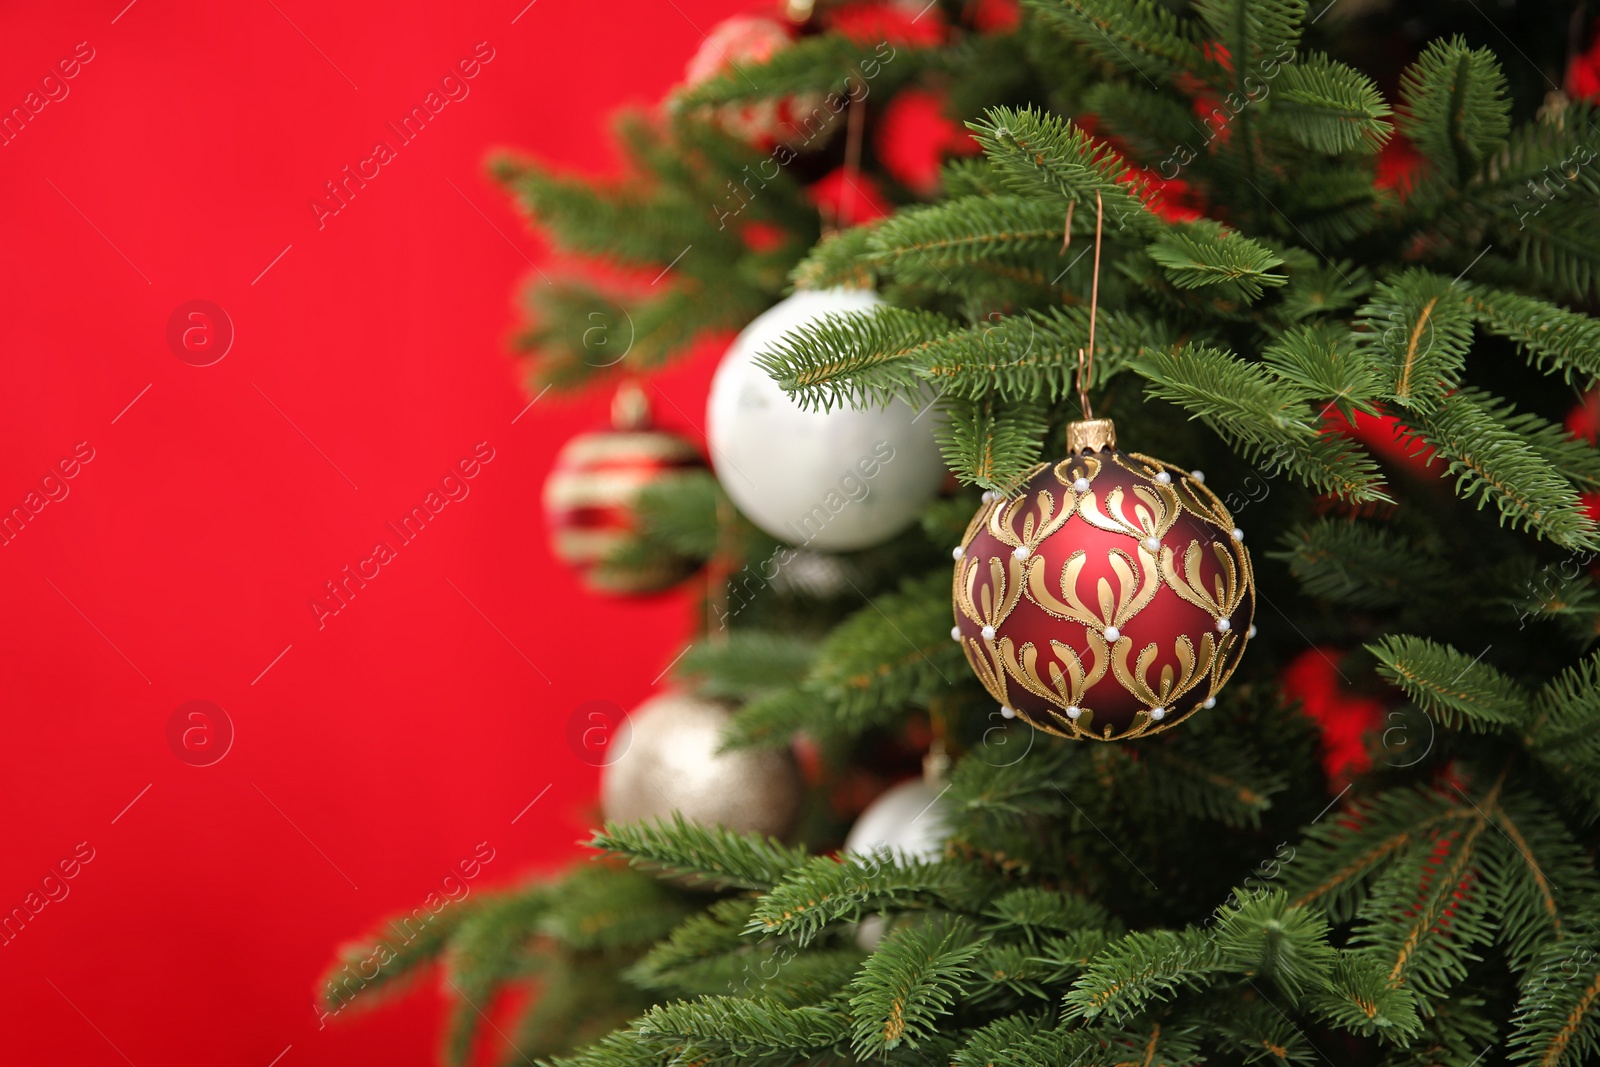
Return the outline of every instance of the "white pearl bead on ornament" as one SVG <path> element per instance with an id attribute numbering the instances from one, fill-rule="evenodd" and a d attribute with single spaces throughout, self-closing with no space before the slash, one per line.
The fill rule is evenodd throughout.
<path id="1" fill-rule="evenodd" d="M 1143 544 L 1146 549 L 1153 554 L 1159 550 L 1161 546 L 1161 542 L 1159 538 L 1151 537 L 1144 540 Z"/>
<path id="2" fill-rule="evenodd" d="M 1008 719 L 1015 718 L 1016 714 L 1015 710 L 1007 706 L 1002 705 L 1000 708 L 1000 713 L 1003 718 Z"/>
<path id="3" fill-rule="evenodd" d="M 1105 627 L 1104 634 L 1105 639 L 1109 642 L 1116 642 L 1121 636 L 1120 630 L 1115 625 Z"/>
<path id="4" fill-rule="evenodd" d="M 1236 527 L 1232 529 L 1231 534 L 1232 539 L 1236 542 L 1242 543 L 1244 537 L 1244 533 L 1242 529 Z"/>
<path id="5" fill-rule="evenodd" d="M 964 555 L 964 551 L 963 547 L 958 545 L 952 549 L 951 553 L 953 560 L 960 561 Z"/>
<path id="6" fill-rule="evenodd" d="M 952 639 L 959 642 L 961 639 L 961 633 L 959 625 L 952 627 L 950 633 Z"/>
<path id="7" fill-rule="evenodd" d="M 1166 712 L 1164 708 L 1157 707 L 1150 710 L 1149 714 L 1151 719 L 1155 721 L 1159 721 L 1165 717 Z"/>
<path id="8" fill-rule="evenodd" d="M 1088 492 L 1090 488 L 1090 483 L 1088 479 L 1083 477 L 1078 477 L 1073 484 L 1073 489 L 1080 494 Z"/>
<path id="9" fill-rule="evenodd" d="M 1202 703 L 1202 708 L 1207 709 L 1215 708 L 1216 700 L 1214 697 L 1209 697 Z"/>
<path id="10" fill-rule="evenodd" d="M 1198 483 L 1204 484 L 1205 480 L 1204 472 L 1199 470 L 1193 470 L 1190 475 L 1191 478 Z"/>
<path id="11" fill-rule="evenodd" d="M 981 631 L 982 637 L 986 640 L 994 640 L 996 636 L 996 629 L 992 626 L 984 626 Z"/>
<path id="12" fill-rule="evenodd" d="M 1014 558 L 1020 561 L 1025 560 L 1031 555 L 1031 549 L 1025 545 L 1019 545 L 1013 551 Z"/>
<path id="13" fill-rule="evenodd" d="M 1166 471 L 1160 471 L 1155 476 L 1155 481 L 1162 485 L 1170 485 L 1172 481 L 1172 477 L 1170 473 Z"/>
<path id="14" fill-rule="evenodd" d="M 1076 720 L 1081 714 L 1081 709 L 1075 706 L 1068 706 L 1063 713 L 1071 720 Z"/>
<path id="15" fill-rule="evenodd" d="M 1215 625 L 1218 632 L 1228 632 L 1231 628 L 1231 620 L 1225 617 L 1217 620 Z"/>
<path id="16" fill-rule="evenodd" d="M 1257 633 L 1257 627 L 1253 624 L 1247 629 L 1247 638 L 1253 639 Z"/>

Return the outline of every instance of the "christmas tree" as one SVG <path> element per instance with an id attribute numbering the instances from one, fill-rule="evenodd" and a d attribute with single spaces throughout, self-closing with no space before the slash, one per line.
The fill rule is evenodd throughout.
<path id="1" fill-rule="evenodd" d="M 805 751 L 810 789 L 796 828 L 784 840 L 675 815 L 608 823 L 570 876 L 450 908 L 394 950 L 357 997 L 337 964 L 324 994 L 330 1012 L 439 963 L 455 1008 L 445 1056 L 462 1063 L 481 1038 L 512 1063 L 547 1054 L 574 1066 L 868 1062 L 1073 1065 L 1231 1063 L 1577 1065 L 1600 1051 L 1600 890 L 1593 861 L 1600 796 L 1600 604 L 1593 405 L 1579 404 L 1600 368 L 1600 202 L 1593 105 L 1551 84 L 1580 47 L 1581 7 L 1551 3 L 1491 19 L 1474 5 L 1301 3 L 1296 0 L 1028 0 L 1024 3 L 794 5 L 794 29 L 737 25 L 663 111 L 622 125 L 632 175 L 607 187 L 508 158 L 496 172 L 561 248 L 611 265 L 601 282 L 570 275 L 529 288 L 532 388 L 592 386 L 661 367 L 709 332 L 739 330 L 789 292 L 871 288 L 883 302 L 799 325 L 758 354 L 759 366 L 805 409 L 924 410 L 953 480 L 910 529 L 854 552 L 799 551 L 736 513 L 726 470 L 673 469 L 638 496 L 633 531 L 599 566 L 620 574 L 682 574 L 684 561 L 709 562 L 704 636 L 673 669 L 676 685 L 736 707 L 722 741 L 734 753 Z M 970 592 L 1041 574 L 1016 603 L 1059 604 L 1036 537 L 974 569 L 974 544 L 1053 471 L 1058 497 L 1099 516 L 1090 485 L 1122 460 L 1081 436 L 1090 410 L 1111 421 L 1142 482 L 1121 498 L 1211 516 L 1218 565 L 1238 573 L 1225 598 L 1160 532 L 1121 554 L 1126 573 L 1183 586 L 1217 624 L 1185 647 L 1218 667 L 1186 693 L 1167 676 L 1125 720 L 1079 718 L 1103 691 L 1062 667 L 1010 706 L 1026 659 Z M 926 752 L 939 830 L 932 847 L 838 851 L 851 817 Z M 1101 618 L 1087 607 L 1086 646 L 1056 651 L 1075 670 L 1128 652 L 1108 583 Z M 596 350 L 595 309 L 630 320 L 633 345 L 620 361 Z M 510 987 L 534 990 L 515 1033 L 490 1033 L 486 1011 Z"/>

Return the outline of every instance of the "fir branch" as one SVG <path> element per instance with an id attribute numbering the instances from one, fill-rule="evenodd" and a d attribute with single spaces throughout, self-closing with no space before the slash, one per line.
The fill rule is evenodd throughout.
<path id="1" fill-rule="evenodd" d="M 952 1061 L 954 1067 L 1052 1067 L 1070 1064 L 1080 1067 L 1092 1067 L 1101 1061 L 1089 1057 L 1103 1047 L 1095 1034 L 1081 1030 L 1057 1029 L 1045 1016 L 1009 1015 L 996 1020 L 968 1035 L 966 1044 L 957 1051 Z"/>
<path id="2" fill-rule="evenodd" d="M 765 998 L 707 997 L 659 1005 L 644 1014 L 636 1023 L 636 1032 L 653 1044 L 672 1049 L 674 1063 L 707 1065 L 765 1065 L 769 1067 L 804 1062 L 843 1043 L 848 1036 L 847 1019 L 838 1010 L 822 1007 L 789 1008 Z"/>
<path id="3" fill-rule="evenodd" d="M 1286 285 L 1287 277 L 1271 270 L 1284 263 L 1282 257 L 1260 244 L 1209 220 L 1199 220 L 1172 226 L 1148 246 L 1146 251 L 1163 269 L 1168 280 L 1180 289 L 1212 288 L 1219 297 L 1251 303 L 1260 298 L 1266 288 Z"/>
<path id="4" fill-rule="evenodd" d="M 1280 72 L 1279 65 L 1294 58 L 1306 5 L 1305 0 L 1196 0 L 1194 9 L 1211 40 L 1226 48 L 1226 62 L 1215 61 L 1199 68 L 1202 76 L 1209 75 L 1215 84 L 1232 90 L 1230 99 L 1241 101 L 1235 120 L 1239 128 L 1223 147 L 1240 158 L 1242 175 L 1253 187 L 1259 149 L 1251 104 L 1262 90 L 1257 76 L 1271 63 L 1274 72 Z"/>
<path id="5" fill-rule="evenodd" d="M 1464 358 L 1471 341 L 1472 326 L 1464 292 L 1448 278 L 1418 269 L 1411 269 L 1378 285 L 1373 297 L 1357 313 L 1358 321 L 1367 328 L 1363 336 L 1383 374 L 1389 397 L 1402 406 L 1420 413 L 1435 411 L 1444 403 L 1446 395 L 1457 387 Z"/>
<path id="6" fill-rule="evenodd" d="M 1009 491 L 1024 480 L 1029 470 L 1039 459 L 1047 426 L 1046 414 L 1038 404 L 1024 403 L 1002 405 L 993 398 L 970 401 L 948 398 L 939 404 L 944 417 L 935 430 L 945 462 L 961 482 L 999 491 Z"/>
<path id="7" fill-rule="evenodd" d="M 809 410 L 878 407 L 902 396 L 920 409 L 927 401 L 917 359 L 933 341 L 951 334 L 957 325 L 942 315 L 882 305 L 867 311 L 831 314 L 792 331 L 757 356 L 757 363 L 804 408 Z"/>
<path id="8" fill-rule="evenodd" d="M 916 1049 L 934 1035 L 937 1021 L 950 1013 L 956 1001 L 976 975 L 971 965 L 987 943 L 968 922 L 938 918 L 893 930 L 867 960 L 851 987 L 852 1044 L 857 1057 L 880 1056 L 903 1046 Z"/>
<path id="9" fill-rule="evenodd" d="M 460 923 L 450 940 L 443 958 L 446 980 L 456 997 L 444 1041 L 445 1063 L 456 1065 L 467 1063 L 482 1020 L 475 1006 L 492 998 L 497 985 L 517 973 L 520 958 L 527 943 L 537 931 L 550 905 L 547 893 L 536 891 L 508 895 L 487 901 Z"/>
<path id="10" fill-rule="evenodd" d="M 1114 1022 L 1131 1020 L 1153 1002 L 1168 1001 L 1184 988 L 1199 988 L 1226 968 L 1215 941 L 1201 930 L 1174 930 L 1133 931 L 1107 946 L 1092 962 L 1063 999 L 1065 1018 L 1092 1020 L 1104 1015 Z"/>
<path id="11" fill-rule="evenodd" d="M 1536 698 L 1526 740 L 1532 752 L 1563 786 L 1581 798 L 1584 816 L 1590 823 L 1600 818 L 1600 738 L 1593 726 L 1600 719 L 1600 654 L 1594 654 L 1568 668 L 1544 686 Z"/>
<path id="12" fill-rule="evenodd" d="M 1273 981 L 1289 997 L 1297 1000 L 1308 990 L 1328 985 L 1337 954 L 1328 941 L 1329 928 L 1319 911 L 1300 906 L 1291 906 L 1286 892 L 1272 891 L 1252 900 L 1243 890 L 1235 890 L 1234 903 L 1221 910 L 1216 933 L 1216 947 L 1221 961 L 1237 973 L 1258 974 Z"/>
<path id="13" fill-rule="evenodd" d="M 1297 862 L 1285 870 L 1285 886 L 1294 905 L 1319 904 L 1336 924 L 1350 920 L 1366 902 L 1372 878 L 1397 862 L 1412 860 L 1436 835 L 1463 822 L 1471 812 L 1455 803 L 1452 797 L 1429 790 L 1393 788 L 1367 801 L 1353 804 L 1345 815 L 1318 823 L 1306 830 L 1306 842 L 1297 851 Z"/>
<path id="14" fill-rule="evenodd" d="M 539 920 L 540 932 L 575 950 L 639 949 L 668 934 L 687 914 L 687 904 L 651 877 L 618 865 L 596 864 L 578 868 L 568 875 L 559 892 L 552 894 Z"/>
<path id="15" fill-rule="evenodd" d="M 1349 420 L 1357 410 L 1376 415 L 1375 399 L 1380 395 L 1381 388 L 1377 371 L 1367 353 L 1352 343 L 1348 335 L 1341 335 L 1328 326 L 1318 324 L 1294 328 L 1278 336 L 1262 353 L 1263 362 L 1281 379 L 1299 386 L 1311 400 L 1328 400 Z"/>
<path id="16" fill-rule="evenodd" d="M 704 826 L 688 822 L 680 813 L 674 812 L 670 821 L 623 824 L 609 822 L 588 843 L 590 847 L 625 859 L 632 865 L 642 865 L 682 877 L 690 877 L 720 888 L 765 889 L 777 883 L 807 860 L 805 852 L 757 834 L 738 834 L 717 826 Z"/>
<path id="17" fill-rule="evenodd" d="M 1311 991 L 1306 1003 L 1314 1013 L 1342 1028 L 1362 1035 L 1385 1034 L 1400 1041 L 1413 1036 L 1422 1029 L 1415 998 L 1407 987 L 1392 982 L 1382 963 L 1376 956 L 1360 951 L 1342 951 L 1337 954 L 1324 986 Z"/>
<path id="18" fill-rule="evenodd" d="M 994 315 L 984 323 L 928 343 L 922 354 L 922 376 L 940 387 L 942 395 L 977 400 L 993 395 L 1005 400 L 1055 402 L 1075 395 L 1079 351 L 1088 345 L 1089 308 L 1080 306 L 1031 309 L 1022 315 Z M 1101 389 L 1144 349 L 1168 347 L 1172 339 L 1162 325 L 1140 314 L 1100 308 L 1097 315 L 1094 386 Z"/>
<path id="19" fill-rule="evenodd" d="M 1497 940 L 1502 946 L 1512 971 L 1525 974 L 1537 954 L 1549 945 L 1567 939 L 1582 922 L 1580 916 L 1585 908 L 1592 912 L 1600 896 L 1600 883 L 1582 846 L 1576 841 L 1559 815 L 1540 799 L 1520 789 L 1507 790 L 1492 817 L 1499 834 L 1486 840 L 1484 865 L 1486 889 L 1494 896 L 1493 912 L 1498 916 Z"/>
<path id="20" fill-rule="evenodd" d="M 1580 937 L 1548 946 L 1524 979 L 1508 1045 L 1512 1050 L 1510 1061 L 1540 1067 L 1576 1067 L 1600 1053 L 1600 940 L 1591 932 Z"/>
<path id="21" fill-rule="evenodd" d="M 874 239 L 876 226 L 880 223 L 874 221 L 824 236 L 791 271 L 790 278 L 796 289 L 824 289 L 833 287 L 870 288 L 877 279 L 867 260 L 867 252 Z"/>
<path id="22" fill-rule="evenodd" d="M 841 920 L 855 920 L 869 912 L 929 906 L 961 907 L 977 905 L 986 891 L 980 872 L 952 863 L 890 862 L 880 855 L 836 857 L 813 857 L 761 898 L 747 928 L 752 933 L 788 936 L 803 946 L 811 941 L 829 924 Z"/>
<path id="23" fill-rule="evenodd" d="M 725 499 L 715 478 L 709 471 L 691 470 L 664 474 L 644 487 L 633 503 L 641 539 L 688 560 L 707 560 L 720 549 L 722 534 L 716 520 L 719 506 Z"/>
<path id="24" fill-rule="evenodd" d="M 723 748 L 729 750 L 744 748 L 779 748 L 788 746 L 796 733 L 815 727 L 816 696 L 804 688 L 796 687 L 765 694 L 750 701 L 737 710 L 724 732 Z"/>
<path id="25" fill-rule="evenodd" d="M 1495 922 L 1484 880 L 1482 840 L 1491 829 L 1504 785 L 1504 774 L 1476 796 L 1458 787 L 1444 800 L 1454 808 L 1452 827 L 1440 826 L 1404 856 L 1397 856 L 1374 882 L 1371 894 L 1362 906 L 1349 944 L 1369 950 L 1384 963 L 1390 984 L 1408 986 L 1417 998 L 1419 1011 L 1427 1013 L 1433 1002 L 1449 998 L 1453 987 L 1467 976 L 1469 966 L 1481 958 L 1476 950 L 1493 939 Z"/>
<path id="26" fill-rule="evenodd" d="M 1528 696 L 1517 684 L 1494 668 L 1451 647 L 1440 645 L 1424 638 L 1407 635 L 1391 635 L 1365 647 L 1382 663 L 1377 672 L 1401 689 L 1413 701 L 1447 728 L 1484 732 L 1523 721 L 1528 705 Z"/>
<path id="27" fill-rule="evenodd" d="M 948 270 L 995 261 L 1030 264 L 1042 254 L 1056 255 L 1063 241 L 1065 213 L 1056 203 L 1017 195 L 983 195 L 950 200 L 939 204 L 903 209 L 874 229 L 866 259 L 878 272 L 941 276 Z M 1074 219 L 1075 230 L 1092 234 L 1093 215 Z"/>
<path id="28" fill-rule="evenodd" d="M 1309 485 L 1352 501 L 1387 500 L 1375 463 L 1357 448 L 1316 427 L 1304 387 L 1272 374 L 1261 365 L 1243 361 L 1222 350 L 1195 344 L 1175 353 L 1148 353 L 1131 366 L 1150 381 L 1150 391 L 1190 411 L 1250 459 L 1267 459 L 1272 466 L 1286 468 Z"/>
<path id="29" fill-rule="evenodd" d="M 1595 523 L 1586 515 L 1572 486 L 1532 444 L 1518 435 L 1519 426 L 1510 420 L 1509 405 L 1488 394 L 1463 388 L 1438 410 L 1418 419 L 1418 434 L 1448 462 L 1448 474 L 1456 476 L 1455 494 L 1482 507 L 1492 500 L 1500 510 L 1501 523 L 1530 530 L 1568 549 L 1597 547 Z"/>
<path id="30" fill-rule="evenodd" d="M 628 970 L 629 979 L 646 988 L 662 990 L 682 989 L 684 972 L 700 964 L 726 956 L 751 943 L 741 934 L 754 908 L 754 901 L 747 896 L 714 901 L 706 911 L 689 916 L 665 938 L 657 943 Z"/>
<path id="31" fill-rule="evenodd" d="M 1503 145 L 1508 132 L 1510 107 L 1505 78 L 1494 55 L 1486 49 L 1470 49 L 1460 37 L 1448 41 L 1434 40 L 1403 74 L 1401 87 L 1402 105 L 1398 115 L 1400 130 L 1442 173 L 1457 184 L 1465 184 L 1483 162 Z"/>
<path id="32" fill-rule="evenodd" d="M 1152 0 L 1024 0 L 1024 6 L 1039 16 L 1045 26 L 1088 47 L 1110 63 L 1144 77 L 1171 78 L 1199 67 L 1203 58 L 1192 27 Z"/>
<path id="33" fill-rule="evenodd" d="M 1346 259 L 1324 260 L 1298 249 L 1287 249 L 1283 252 L 1289 280 L 1281 292 L 1276 314 L 1290 324 L 1356 306 L 1371 292 L 1374 283 L 1370 271 Z"/>
<path id="34" fill-rule="evenodd" d="M 794 634 L 749 629 L 733 630 L 723 643 L 700 642 L 691 646 L 674 671 L 676 678 L 697 680 L 696 691 L 707 696 L 745 699 L 800 683 L 817 654 L 816 644 Z"/>
<path id="35" fill-rule="evenodd" d="M 797 110 L 811 109 L 837 123 L 848 99 L 864 98 L 867 90 L 884 93 L 891 92 L 895 85 L 914 75 L 929 57 L 903 43 L 896 47 L 884 42 L 860 43 L 843 34 L 822 34 L 800 38 L 759 63 L 727 61 L 731 70 L 678 92 L 672 105 L 684 110 L 711 105 L 726 105 L 799 96 Z M 800 132 L 808 130 L 809 115 L 799 121 L 790 120 L 790 125 Z"/>
<path id="36" fill-rule="evenodd" d="M 1350 153 L 1372 154 L 1380 150 L 1394 131 L 1389 119 L 1391 109 L 1370 77 L 1321 53 L 1311 53 L 1279 68 L 1272 106 L 1273 118 L 1282 120 L 1281 127 L 1294 141 L 1308 148 L 1331 155 Z"/>
<path id="37" fill-rule="evenodd" d="M 1005 893 L 989 903 L 984 910 L 988 930 L 998 935 L 1022 936 L 1030 943 L 1036 943 L 1051 933 L 1067 934 L 1090 930 L 1112 929 L 1121 932 L 1103 906 L 1080 895 L 1036 886 L 1022 886 Z"/>
<path id="38" fill-rule="evenodd" d="M 1531 364 L 1548 373 L 1560 371 L 1566 381 L 1586 386 L 1600 376 L 1600 320 L 1532 297 L 1489 287 L 1469 286 L 1467 290 L 1469 305 L 1477 322 L 1487 331 L 1513 340 Z"/>
<path id="39" fill-rule="evenodd" d="M 1066 120 L 1035 109 L 992 108 L 979 122 L 968 123 L 996 172 L 1008 187 L 1021 196 L 1057 202 L 1064 216 L 1066 201 L 1076 202 L 1080 215 L 1087 215 L 1092 221 L 1096 194 L 1100 196 L 1106 220 L 1104 230 L 1110 236 L 1128 227 L 1135 235 L 1159 233 L 1160 223 L 1123 181 L 1127 167 L 1115 153 Z M 1071 5 L 1080 0 L 1062 0 Z M 1149 0 L 1136 0 L 1146 6 Z"/>
<path id="40" fill-rule="evenodd" d="M 435 962 L 457 927 L 476 908 L 475 904 L 432 913 L 423 908 L 394 916 L 364 939 L 343 944 L 319 980 L 318 999 L 323 1008 L 336 1014 L 353 1005 L 359 1008 L 374 1006 L 390 994 L 406 987 Z M 368 977 L 361 972 L 375 963 L 374 974 Z M 414 917 L 421 911 L 425 917 L 420 924 Z"/>
<path id="41" fill-rule="evenodd" d="M 890 722 L 901 716 L 908 704 L 925 705 L 967 670 L 961 649 L 949 639 L 950 605 L 950 579 L 947 567 L 918 577 L 906 579 L 895 593 L 877 596 L 829 633 L 806 680 L 807 690 L 816 697 L 821 715 L 814 711 L 812 727 L 823 733 L 858 734 L 873 724 Z"/>
<path id="42" fill-rule="evenodd" d="M 1403 607 L 1430 601 L 1452 587 L 1450 563 L 1437 550 L 1382 525 L 1325 518 L 1291 528 L 1280 538 L 1285 550 L 1268 554 L 1285 562 L 1305 593 L 1364 610 Z"/>

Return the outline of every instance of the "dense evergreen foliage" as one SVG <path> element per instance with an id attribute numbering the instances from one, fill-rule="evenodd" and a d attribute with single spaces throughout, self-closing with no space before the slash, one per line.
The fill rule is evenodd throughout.
<path id="1" fill-rule="evenodd" d="M 832 584 L 756 577 L 780 546 L 727 517 L 710 476 L 688 477 L 649 496 L 646 536 L 629 551 L 738 556 L 708 624 L 728 639 L 700 642 L 676 669 L 680 681 L 741 702 L 732 745 L 815 744 L 824 770 L 798 843 L 759 840 L 677 822 L 607 826 L 593 842 L 603 856 L 565 879 L 463 906 L 447 931 L 381 975 L 387 984 L 439 958 L 458 1006 L 449 1052 L 459 1062 L 477 1031 L 513 1062 L 544 1053 L 576 1066 L 883 1062 L 1036 1065 L 1247 1063 L 1562 1065 L 1593 1061 L 1600 1046 L 1600 894 L 1593 856 L 1600 799 L 1600 597 L 1592 575 L 1600 534 L 1581 495 L 1600 487 L 1600 455 L 1560 423 L 1600 370 L 1600 177 L 1592 105 L 1552 92 L 1534 75 L 1564 57 L 1568 10 L 1461 24 L 1493 47 L 1452 35 L 1417 41 L 1403 72 L 1385 66 L 1407 31 L 1455 18 L 1457 4 L 1394 4 L 1393 20 L 1297 0 L 1026 0 L 1017 27 L 979 33 L 966 2 L 939 3 L 944 43 L 894 42 L 893 54 L 832 32 L 677 95 L 667 118 L 625 124 L 632 176 L 608 188 L 508 159 L 498 172 L 559 246 L 637 272 L 639 282 L 533 284 L 528 346 L 535 383 L 577 386 L 662 365 L 709 331 L 737 329 L 795 285 L 873 284 L 891 306 L 829 320 L 768 355 L 769 370 L 797 399 L 822 407 L 937 397 L 943 453 L 962 486 L 895 543 L 832 561 Z M 1061 742 L 1000 718 L 949 637 L 949 555 L 984 490 L 1008 490 L 1033 463 L 1059 456 L 1087 331 L 1097 204 L 1105 226 L 1091 396 L 1127 446 L 1202 469 L 1256 546 L 1261 632 L 1217 706 L 1158 738 L 1124 745 Z M 778 96 L 836 94 L 876 58 L 870 108 L 909 88 L 942 90 L 983 151 L 945 164 L 938 195 L 921 200 L 866 147 L 861 174 L 897 206 L 890 216 L 828 234 L 804 187 L 844 158 L 844 121 L 790 163 L 723 130 L 715 109 Z M 932 731 L 954 755 L 947 854 L 925 865 L 834 855 L 846 817 L 831 802 L 853 771 L 901 758 Z M 1389 702 L 1366 768 L 1347 784 L 1324 776 L 1315 727 L 1280 695 L 1284 666 L 1311 646 L 1332 660 L 1348 688 Z M 511 1050 L 480 1024 L 496 990 L 529 981 L 538 992 Z M 627 310 L 637 334 L 621 366 L 594 357 L 583 332 L 596 308 Z M 858 948 L 856 923 L 873 913 L 891 916 L 875 952 Z M 1419 158 L 1401 181 L 1379 172 L 1398 140 Z M 1429 462 L 1365 444 L 1393 437 Z"/>

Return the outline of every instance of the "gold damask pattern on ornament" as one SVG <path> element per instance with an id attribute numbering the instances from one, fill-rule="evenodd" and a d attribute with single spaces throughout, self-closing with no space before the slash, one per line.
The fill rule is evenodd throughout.
<path id="1" fill-rule="evenodd" d="M 1134 739 L 1167 730 L 1212 701 L 1235 668 L 1248 636 L 1247 625 L 1235 626 L 1231 617 L 1248 594 L 1253 607 L 1254 578 L 1249 557 L 1221 500 L 1188 472 L 1142 454 L 1110 451 L 1075 455 L 1053 465 L 1058 489 L 1045 488 L 985 504 L 971 521 L 962 542 L 962 556 L 955 569 L 953 599 L 962 615 L 982 628 L 983 638 L 962 640 L 969 661 L 988 692 L 1006 708 L 1015 708 L 1010 686 L 1017 686 L 1049 702 L 1048 721 L 1017 711 L 1035 727 L 1063 737 L 1102 740 Z M 1153 680 L 1150 671 L 1161 650 L 1152 641 L 1134 656 L 1132 640 L 1120 631 L 1153 600 L 1162 584 L 1211 616 L 1216 626 L 1196 643 L 1187 635 L 1177 635 L 1172 649 L 1178 670 L 1168 663 Z M 1064 562 L 1054 584 L 1038 548 L 1075 516 L 1101 530 L 1128 537 L 1129 547 L 1110 549 L 1107 561 L 1117 586 L 1101 578 L 1094 603 L 1085 603 L 1078 593 L 1078 579 L 1088 561 L 1086 550 L 1074 551 Z M 1052 617 L 1086 626 L 1087 656 L 1052 638 L 1055 659 L 1042 672 L 1038 647 L 994 635 L 1025 596 Z M 1093 688 L 1109 674 L 1144 705 L 1129 728 L 1113 737 L 1111 723 L 1098 733 L 1081 725 Z M 1206 546 L 1194 539 L 1178 553 L 1164 541 L 1184 511 L 1222 533 Z M 1112 487 L 1102 500 L 1093 486 L 1108 461 L 1143 479 L 1146 484 Z M 1013 550 L 1007 557 L 977 558 L 966 551 L 982 529 Z M 1202 569 L 1207 546 L 1218 566 L 1208 589 Z M 1043 462 L 1026 473 L 1026 483 L 1053 464 Z M 1187 710 L 1175 707 L 1189 698 Z"/>

